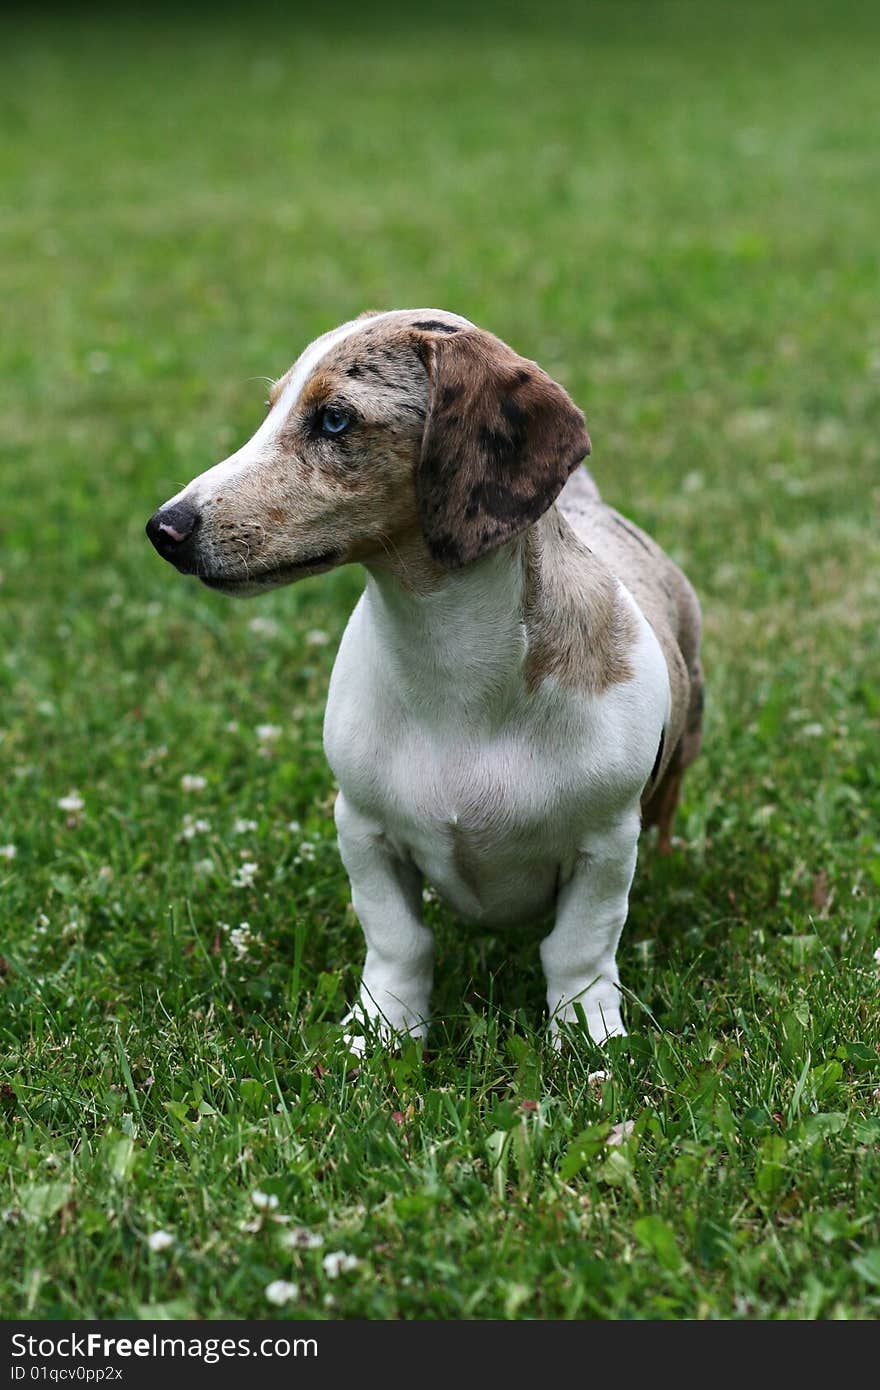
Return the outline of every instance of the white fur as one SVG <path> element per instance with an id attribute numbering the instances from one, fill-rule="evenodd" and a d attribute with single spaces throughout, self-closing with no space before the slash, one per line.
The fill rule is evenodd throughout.
<path id="1" fill-rule="evenodd" d="M 505 548 L 455 575 L 438 591 L 416 598 L 376 571 L 346 628 L 332 676 L 325 722 L 325 749 L 340 786 L 336 815 L 340 846 L 368 947 L 363 983 L 354 1017 L 394 1032 L 422 1035 L 427 1027 L 432 970 L 432 942 L 420 919 L 422 875 L 466 918 L 510 926 L 556 909 L 556 925 L 542 945 L 552 1029 L 575 1016 L 575 1002 L 583 1006 L 591 1035 L 599 1041 L 623 1031 L 614 954 L 626 914 L 640 825 L 639 801 L 652 768 L 670 700 L 666 664 L 652 630 L 625 589 L 640 624 L 631 680 L 594 696 L 563 688 L 549 678 L 530 696 L 521 677 L 526 646 L 520 613 L 520 571 Z"/>

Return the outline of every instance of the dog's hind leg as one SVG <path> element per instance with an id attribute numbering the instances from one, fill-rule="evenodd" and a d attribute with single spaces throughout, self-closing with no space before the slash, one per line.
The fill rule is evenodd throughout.
<path id="1" fill-rule="evenodd" d="M 695 658 L 690 674 L 690 697 L 686 727 L 660 782 L 651 792 L 643 807 L 642 818 L 643 828 L 658 825 L 658 853 L 665 855 L 672 851 L 672 830 L 684 773 L 697 756 L 702 742 L 702 721 L 704 702 L 703 678 L 699 658 Z"/>
<path id="2" fill-rule="evenodd" d="M 657 824 L 658 830 L 657 848 L 659 853 L 664 855 L 671 852 L 672 842 L 672 830 L 683 777 L 683 768 L 677 764 L 677 754 L 673 759 L 662 780 L 646 805 L 643 815 L 643 828 Z"/>

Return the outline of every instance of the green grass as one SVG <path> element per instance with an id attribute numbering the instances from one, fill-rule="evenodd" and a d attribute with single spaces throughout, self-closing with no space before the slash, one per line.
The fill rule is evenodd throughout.
<path id="1" fill-rule="evenodd" d="M 390 9 L 219 12 L 138 20 L 111 12 L 7 21 L 0 69 L 2 537 L 0 842 L 18 850 L 0 863 L 0 1311 L 6 1317 L 273 1316 L 264 1288 L 278 1278 L 299 1284 L 292 1317 L 873 1317 L 880 1313 L 878 940 L 880 339 L 878 10 L 868 5 L 631 3 L 570 7 L 456 7 L 405 20 Z M 560 1058 L 544 1042 L 537 928 L 511 937 L 478 931 L 431 904 L 438 941 L 437 1023 L 428 1054 L 377 1055 L 353 1074 L 334 1027 L 355 986 L 362 949 L 334 839 L 320 720 L 336 643 L 361 582 L 350 570 L 239 606 L 180 579 L 151 552 L 142 525 L 157 503 L 248 436 L 261 416 L 264 387 L 315 334 L 369 306 L 450 306 L 492 329 L 561 378 L 589 416 L 596 474 L 607 497 L 653 532 L 690 573 L 705 606 L 708 719 L 705 753 L 687 780 L 678 854 L 662 861 L 644 844 L 621 955 L 632 1035 L 601 1052 L 585 1040 Z M 291 1251 L 281 1240 L 296 1225 L 322 1235 L 323 1248 Z M 360 1261 L 333 1281 L 321 1257 L 338 1249 Z M 229 931 L 245 921 L 258 939 L 240 960 Z M 252 887 L 231 884 L 243 857 L 260 866 Z M 250 1200 L 255 1189 L 279 1199 L 262 1217 Z M 145 1237 L 162 1228 L 176 1241 L 152 1253 Z M 635 1124 L 623 1145 L 606 1142 L 625 1120 Z M 82 811 L 58 807 L 76 789 Z"/>

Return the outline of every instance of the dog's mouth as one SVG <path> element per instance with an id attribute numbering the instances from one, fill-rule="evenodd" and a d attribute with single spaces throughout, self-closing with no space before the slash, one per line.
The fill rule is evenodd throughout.
<path id="1" fill-rule="evenodd" d="M 294 563 L 260 570 L 252 570 L 241 576 L 198 574 L 199 578 L 203 584 L 215 591 L 243 596 L 257 593 L 269 588 L 278 587 L 315 573 L 331 568 L 340 558 L 339 551 L 326 551 L 304 557 Z"/>

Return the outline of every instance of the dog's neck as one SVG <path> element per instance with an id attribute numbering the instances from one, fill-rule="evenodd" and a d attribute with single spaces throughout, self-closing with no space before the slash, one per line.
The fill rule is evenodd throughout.
<path id="1" fill-rule="evenodd" d="M 417 716 L 463 722 L 467 727 L 492 725 L 504 719 L 523 682 L 521 672 L 526 652 L 526 640 L 522 617 L 523 566 L 520 559 L 521 543 L 516 539 L 485 558 L 461 570 L 445 573 L 430 586 L 412 587 L 407 578 L 386 566 L 368 566 L 366 601 L 382 651 L 382 660 L 398 694 Z"/>
<path id="2" fill-rule="evenodd" d="M 367 605 L 381 649 L 381 660 L 398 696 L 413 707 L 414 716 L 487 728 L 501 724 L 545 674 L 557 674 L 547 653 L 556 614 L 567 628 L 566 639 L 572 641 L 571 623 L 577 625 L 582 644 L 600 649 L 609 619 L 609 576 L 578 540 L 554 504 L 528 531 L 463 570 L 435 573 L 430 583 L 414 584 L 414 555 L 405 563 L 368 564 Z M 563 568 L 576 565 L 576 578 L 562 576 Z M 564 605 L 558 595 L 570 592 Z"/>

